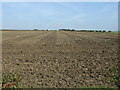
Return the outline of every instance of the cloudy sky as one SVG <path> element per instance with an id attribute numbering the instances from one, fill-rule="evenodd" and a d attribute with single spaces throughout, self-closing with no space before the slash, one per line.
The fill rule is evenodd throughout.
<path id="1" fill-rule="evenodd" d="M 2 5 L 2 28 L 5 29 L 36 29 L 34 28 L 41 29 L 57 29 L 62 28 L 79 29 L 99 29 L 112 30 L 114 31 L 118 29 L 118 3 L 116 2 L 3 2 Z"/>

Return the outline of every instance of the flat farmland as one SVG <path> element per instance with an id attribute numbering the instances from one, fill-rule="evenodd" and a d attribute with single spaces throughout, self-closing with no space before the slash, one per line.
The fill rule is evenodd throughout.
<path id="1" fill-rule="evenodd" d="M 66 88 L 64 87 L 69 88 L 87 86 L 95 87 L 100 86 L 113 87 L 117 87 L 111 82 L 109 82 L 109 75 L 111 75 L 110 69 L 114 67 L 117 67 L 118 61 L 118 35 L 116 34 L 111 33 L 93 32 L 88 32 L 56 31 L 3 31 L 2 34 L 2 65 L 3 75 L 10 74 L 8 73 L 16 72 L 21 79 L 19 83 L 20 87 L 47 88 L 59 88 L 57 87 Z"/>

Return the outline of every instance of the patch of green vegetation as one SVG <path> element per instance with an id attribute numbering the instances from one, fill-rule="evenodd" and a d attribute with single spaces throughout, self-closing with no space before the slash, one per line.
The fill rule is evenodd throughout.
<path id="1" fill-rule="evenodd" d="M 117 88 L 111 88 L 104 86 L 98 86 L 94 87 L 90 86 L 89 87 L 83 86 L 79 88 L 82 90 L 82 89 L 85 90 L 117 90 Z"/>
<path id="2" fill-rule="evenodd" d="M 108 88 L 110 87 L 102 86 L 95 86 L 97 87 L 89 86 L 82 86 L 79 88 Z"/>
<path id="3" fill-rule="evenodd" d="M 119 71 L 120 73 L 120 68 L 118 67 L 114 67 L 110 69 L 111 74 L 109 78 L 110 79 L 110 83 L 111 82 L 116 85 L 116 86 L 120 88 L 120 76 Z"/>
<path id="4" fill-rule="evenodd" d="M 110 32 L 107 33 L 119 34 L 120 34 L 120 31 L 112 31 Z"/>
<path id="5" fill-rule="evenodd" d="M 6 87 L 9 88 L 19 88 L 19 83 L 21 79 L 15 72 L 9 74 L 5 75 L 7 74 L 3 75 L 2 80 L 2 86 L 4 86 L 6 84 L 11 84 L 13 85 Z M 13 84 L 11 83 L 16 82 Z"/>

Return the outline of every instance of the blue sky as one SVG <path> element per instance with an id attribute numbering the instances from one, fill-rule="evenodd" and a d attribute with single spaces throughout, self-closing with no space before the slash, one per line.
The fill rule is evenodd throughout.
<path id="1" fill-rule="evenodd" d="M 116 2 L 3 2 L 2 5 L 2 28 L 5 29 L 36 29 L 34 28 L 41 29 L 57 29 L 61 28 L 78 29 L 98 29 L 113 30 L 113 31 L 118 29 L 118 3 Z"/>

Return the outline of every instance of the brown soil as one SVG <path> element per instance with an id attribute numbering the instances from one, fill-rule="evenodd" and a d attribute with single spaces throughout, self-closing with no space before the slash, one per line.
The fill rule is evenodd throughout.
<path id="1" fill-rule="evenodd" d="M 117 66 L 118 58 L 117 54 L 118 46 L 118 36 L 117 34 L 107 33 L 88 32 L 84 32 L 52 31 L 3 31 L 2 42 L 2 46 L 3 74 L 8 74 L 12 72 L 17 72 L 20 77 L 22 77 L 22 79 L 20 83 L 21 87 L 52 88 L 58 88 L 56 87 L 65 88 L 76 87 L 78 88 L 82 86 L 100 86 L 115 87 L 115 85 L 110 82 L 108 82 L 108 78 L 111 73 L 110 73 L 109 69 L 110 69 Z"/>

